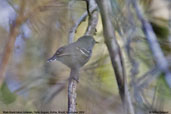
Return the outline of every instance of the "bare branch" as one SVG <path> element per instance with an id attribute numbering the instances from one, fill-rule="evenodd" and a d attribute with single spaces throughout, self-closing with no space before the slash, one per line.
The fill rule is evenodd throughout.
<path id="1" fill-rule="evenodd" d="M 71 29 L 69 33 L 68 41 L 69 43 L 73 42 L 76 31 L 80 24 L 85 20 L 88 15 L 88 14 L 86 11 L 76 22 L 72 28 Z M 98 8 L 97 7 L 97 6 L 90 8 L 90 13 L 91 13 Z"/>
<path id="2" fill-rule="evenodd" d="M 4 79 L 6 70 L 7 70 L 7 66 L 10 60 L 11 55 L 13 50 L 16 38 L 18 35 L 20 31 L 20 27 L 22 24 L 22 20 L 24 13 L 25 3 L 26 1 L 24 0 L 22 1 L 21 2 L 20 8 L 19 10 L 19 14 L 17 18 L 15 19 L 17 20 L 14 20 L 11 26 L 10 31 L 9 38 L 3 53 L 3 55 L 0 66 L 0 85 L 1 85 Z"/>
<path id="3" fill-rule="evenodd" d="M 120 48 L 116 40 L 116 39 L 113 26 L 112 25 L 111 21 L 108 14 L 108 2 L 101 0 L 96 0 L 100 9 L 101 17 L 102 17 L 103 29 L 104 34 L 105 42 L 108 48 L 110 56 L 112 63 L 115 73 L 116 77 L 120 92 L 120 95 L 123 101 L 124 97 L 124 72 L 122 66 L 123 66 L 121 61 L 121 57 Z"/>
<path id="4" fill-rule="evenodd" d="M 25 3 L 27 1 L 23 0 L 21 1 L 21 5 L 19 10 L 19 14 L 15 21 L 12 24 L 10 30 L 9 38 L 3 53 L 4 53 L 1 61 L 0 68 L 0 85 L 2 84 L 2 80 L 3 82 L 5 75 L 4 77 L 7 68 L 8 62 L 9 64 L 10 59 L 14 46 L 14 44 L 16 40 L 16 38 L 19 34 L 20 30 L 20 26 L 27 20 L 32 16 L 37 14 L 41 10 L 42 6 L 46 5 L 51 1 L 47 1 L 41 4 L 44 4 L 42 5 L 36 5 L 31 9 L 27 12 L 29 13 L 24 14 L 25 12 L 24 13 Z"/>
<path id="5" fill-rule="evenodd" d="M 43 103 L 46 104 L 50 101 L 58 94 L 66 87 L 67 80 L 65 81 L 64 82 L 55 84 L 56 85 L 48 90 L 47 91 L 45 94 L 45 96 L 41 99 L 43 99 Z M 47 93 L 48 93 L 48 94 L 47 95 Z"/>
<path id="6" fill-rule="evenodd" d="M 91 9 L 90 12 L 94 12 L 90 15 L 92 16 L 89 16 L 89 21 L 87 29 L 85 35 L 93 35 L 96 31 L 96 27 L 98 20 L 98 12 L 94 10 L 97 10 L 97 5 L 95 1 L 96 0 L 89 0 L 89 2 L 90 8 L 95 8 L 95 9 L 91 11 Z"/>
<path id="7" fill-rule="evenodd" d="M 100 9 L 101 16 L 103 25 L 103 30 L 104 34 L 105 42 L 107 46 L 110 56 L 113 68 L 117 81 L 119 89 L 119 91 L 123 105 L 124 105 L 124 109 L 125 113 L 127 113 L 134 114 L 134 110 L 133 107 L 129 93 L 128 89 L 127 80 L 125 76 L 125 71 L 123 63 L 123 59 L 120 47 L 116 39 L 114 27 L 113 26 L 110 18 L 109 13 L 111 10 L 111 6 L 109 1 L 105 0 L 96 0 L 97 3 Z M 127 111 L 128 109 L 128 113 Z"/>
<path id="8" fill-rule="evenodd" d="M 68 112 L 69 114 L 72 113 L 76 112 L 76 96 L 77 98 L 76 90 L 77 84 L 76 80 L 71 79 L 69 80 L 68 89 Z"/>
<path id="9" fill-rule="evenodd" d="M 171 42 L 171 0 L 170 0 L 169 7 L 168 5 L 169 15 L 169 23 L 168 21 L 169 29 L 169 36 L 168 41 Z M 171 44 L 169 47 L 171 48 Z"/>
<path id="10" fill-rule="evenodd" d="M 151 50 L 153 54 L 153 56 L 157 64 L 157 65 L 162 72 L 165 73 L 165 77 L 166 81 L 170 87 L 171 89 L 171 72 L 169 70 L 169 66 L 167 61 L 161 49 L 156 36 L 152 28 L 151 24 L 149 24 L 149 22 L 144 18 L 142 13 L 138 5 L 137 4 L 136 0 L 132 0 L 133 7 L 135 8 L 137 16 L 139 19 L 142 25 L 142 27 L 143 31 L 146 36 L 148 42 Z"/>

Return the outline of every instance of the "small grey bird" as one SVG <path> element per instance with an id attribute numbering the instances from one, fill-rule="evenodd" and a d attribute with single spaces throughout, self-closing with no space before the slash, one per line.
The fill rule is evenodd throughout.
<path id="1" fill-rule="evenodd" d="M 73 71 L 73 73 L 74 73 L 80 69 L 83 65 L 87 63 L 90 58 L 92 54 L 92 50 L 95 44 L 96 43 L 97 43 L 92 36 L 83 36 L 81 37 L 75 42 L 68 45 L 62 46 L 64 47 L 60 47 L 53 56 L 49 59 L 48 58 L 48 62 L 50 62 L 56 60 L 57 60 L 68 66 L 70 69 L 71 67 L 71 75 Z M 75 77 L 75 79 L 77 78 L 79 77 Z"/>

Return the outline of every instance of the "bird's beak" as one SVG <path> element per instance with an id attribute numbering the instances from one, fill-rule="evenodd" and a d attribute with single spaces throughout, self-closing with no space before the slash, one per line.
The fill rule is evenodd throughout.
<path id="1" fill-rule="evenodd" d="M 51 62 L 55 60 L 56 60 L 56 55 L 53 56 L 47 60 L 47 62 Z"/>

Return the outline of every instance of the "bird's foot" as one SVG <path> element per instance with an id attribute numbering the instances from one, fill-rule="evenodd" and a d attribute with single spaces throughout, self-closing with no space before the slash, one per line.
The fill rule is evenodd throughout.
<path id="1" fill-rule="evenodd" d="M 79 78 L 77 77 L 70 77 L 69 80 L 75 80 L 78 84 L 79 82 Z"/>

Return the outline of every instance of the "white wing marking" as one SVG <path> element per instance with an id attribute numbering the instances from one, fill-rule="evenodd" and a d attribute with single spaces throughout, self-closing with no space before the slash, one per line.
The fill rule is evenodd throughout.
<path id="1" fill-rule="evenodd" d="M 75 48 L 78 49 L 81 53 L 87 57 L 89 57 L 89 55 L 85 53 L 85 50 L 88 54 L 89 53 L 86 49 L 82 48 L 84 49 L 81 49 L 78 47 Z"/>

